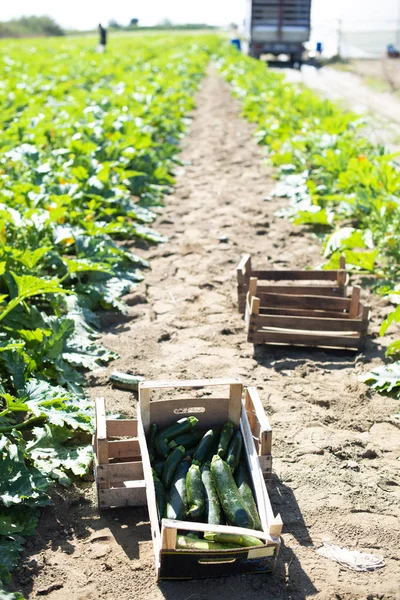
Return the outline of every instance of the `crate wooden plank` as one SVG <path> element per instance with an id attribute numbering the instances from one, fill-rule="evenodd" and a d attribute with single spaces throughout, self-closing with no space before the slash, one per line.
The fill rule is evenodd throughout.
<path id="1" fill-rule="evenodd" d="M 312 281 L 316 280 L 329 281 L 337 281 L 338 270 L 313 271 L 297 270 L 251 270 L 251 276 L 258 279 L 274 281 L 289 280 Z"/>
<path id="2" fill-rule="evenodd" d="M 318 309 L 323 307 L 324 310 L 331 310 L 338 311 L 349 310 L 351 302 L 349 298 L 318 296 L 295 296 L 287 294 L 275 294 L 271 293 L 263 294 L 257 292 L 257 296 L 260 300 L 261 304 L 264 308 L 269 307 L 293 307 L 305 309 Z"/>
<path id="3" fill-rule="evenodd" d="M 103 483 L 109 480 L 111 488 L 114 481 L 135 480 L 143 479 L 143 470 L 142 461 L 139 460 L 134 462 L 118 463 L 103 465 L 98 465 L 96 469 L 96 481 Z"/>
<path id="4" fill-rule="evenodd" d="M 353 348 L 358 348 L 360 343 L 360 337 L 351 335 L 347 336 L 337 336 L 333 335 L 329 336 L 326 334 L 318 335 L 317 333 L 313 334 L 301 333 L 303 334 L 298 334 L 291 332 L 282 332 L 264 331 L 260 330 L 252 334 L 252 341 L 255 343 L 263 343 L 284 344 L 295 345 L 318 346 Z"/>
<path id="5" fill-rule="evenodd" d="M 156 422 L 161 429 L 174 421 L 185 416 L 194 415 L 199 421 L 199 427 L 203 427 L 208 428 L 214 425 L 222 425 L 227 419 L 229 402 L 229 398 L 222 398 L 205 397 L 192 399 L 154 401 L 150 403 L 150 417 L 149 422 Z"/>
<path id="6" fill-rule="evenodd" d="M 263 531 L 258 531 L 246 528 L 226 525 L 211 525 L 206 523 L 194 522 L 190 522 L 188 528 L 188 521 L 182 521 L 163 518 L 161 523 L 164 529 L 174 529 L 178 531 L 186 531 L 190 528 L 191 531 L 204 532 L 212 531 L 216 533 L 220 533 L 242 535 L 248 535 L 267 542 L 274 542 L 268 533 Z"/>
<path id="7" fill-rule="evenodd" d="M 160 558 L 161 534 L 158 522 L 157 506 L 151 465 L 146 442 L 144 426 L 142 421 L 143 409 L 147 404 L 141 405 L 142 397 L 141 387 L 139 384 L 139 397 L 138 426 L 138 436 L 141 449 L 144 477 L 146 484 L 146 495 L 151 527 L 151 531 L 153 543 L 153 548 L 155 559 L 155 565 L 157 580 L 159 579 L 160 569 Z"/>
<path id="8" fill-rule="evenodd" d="M 264 316 L 277 315 L 297 316 L 329 318 L 334 318 L 345 319 L 349 318 L 349 313 L 345 311 L 341 312 L 330 311 L 320 310 L 289 308 L 273 308 L 271 307 L 265 308 L 261 306 L 260 309 L 259 314 Z"/>
<path id="9" fill-rule="evenodd" d="M 184 380 L 170 380 L 172 381 L 163 380 L 157 381 L 151 380 L 140 382 L 139 387 L 140 390 L 150 389 L 161 389 L 188 388 L 199 389 L 207 387 L 220 386 L 228 386 L 239 382 L 238 378 L 216 378 L 214 379 Z"/>
<path id="10" fill-rule="evenodd" d="M 108 446 L 109 458 L 129 458 L 140 457 L 140 449 L 139 442 L 137 438 L 131 438 L 133 439 L 121 440 L 114 440 L 108 441 Z"/>
<path id="11" fill-rule="evenodd" d="M 106 419 L 106 425 L 107 437 L 137 437 L 137 421 L 133 419 Z"/>
<path id="12" fill-rule="evenodd" d="M 309 286 L 287 285 L 269 285 L 259 284 L 257 287 L 257 294 L 264 293 L 293 294 L 291 295 L 309 295 L 328 296 L 343 297 L 345 294 L 345 288 L 337 286 L 307 285 Z"/>
<path id="13" fill-rule="evenodd" d="M 139 481 L 125 482 L 131 484 L 125 487 L 122 487 L 106 489 L 98 489 L 99 501 L 99 508 L 106 508 L 130 506 L 146 506 L 146 488 L 144 479 Z"/>
<path id="14" fill-rule="evenodd" d="M 95 410 L 96 432 L 95 438 L 96 440 L 97 454 L 97 458 L 100 464 L 107 463 L 109 462 L 108 445 L 106 425 L 106 420 L 105 405 L 104 398 L 97 398 L 95 402 Z"/>
<path id="15" fill-rule="evenodd" d="M 260 448 L 259 455 L 271 455 L 272 447 L 272 429 L 263 407 L 256 388 L 251 386 L 246 388 L 245 393 L 245 403 L 246 411 L 253 434 L 256 429 L 258 429 L 258 434 L 260 441 Z"/>
<path id="16" fill-rule="evenodd" d="M 254 319 L 254 323 L 257 329 L 264 328 L 284 329 L 293 330 L 313 331 L 322 332 L 360 332 L 365 330 L 366 323 L 361 318 L 357 319 L 348 319 L 332 318 L 334 319 L 315 317 L 285 316 L 276 315 L 272 316 L 265 316 L 261 315 Z"/>

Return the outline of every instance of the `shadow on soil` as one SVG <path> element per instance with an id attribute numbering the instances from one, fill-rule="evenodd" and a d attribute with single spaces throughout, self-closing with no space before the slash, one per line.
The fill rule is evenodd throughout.
<path id="1" fill-rule="evenodd" d="M 375 358 L 379 358 L 383 360 L 385 356 L 385 349 L 368 337 L 365 349 L 362 353 L 353 351 L 334 349 L 326 349 L 277 346 L 258 344 L 254 345 L 254 352 L 253 357 L 262 367 L 271 368 L 278 372 L 290 370 L 312 363 L 314 367 L 332 370 L 338 370 L 355 367 L 356 362 L 368 362 Z"/>
<path id="2" fill-rule="evenodd" d="M 13 581 L 15 589 L 23 591 L 26 597 L 30 597 L 33 587 L 33 581 L 40 576 L 41 566 L 33 557 L 38 555 L 41 549 L 51 546 L 54 551 L 60 550 L 71 555 L 75 552 L 74 538 L 86 539 L 97 544 L 109 542 L 109 532 L 130 560 L 140 559 L 140 542 L 151 542 L 151 535 L 147 507 L 116 509 L 101 511 L 82 493 L 82 489 L 76 488 L 74 490 L 56 490 L 53 495 L 54 505 L 44 511 L 36 535 L 28 540 L 21 566 L 15 573 Z M 256 575 L 242 575 L 219 578 L 171 582 L 162 582 L 159 587 L 166 600 L 206 600 L 218 598 L 220 600 L 242 600 L 251 594 L 251 600 L 264 600 L 267 593 L 269 599 L 284 600 L 289 596 L 294 600 L 302 600 L 315 594 L 317 590 L 303 569 L 298 558 L 292 549 L 282 544 L 274 572 Z M 295 497 L 291 490 L 276 477 L 271 482 L 269 493 L 275 513 L 280 513 L 284 523 L 284 533 L 290 533 L 300 546 L 313 546 Z M 87 486 L 92 487 L 88 481 Z"/>

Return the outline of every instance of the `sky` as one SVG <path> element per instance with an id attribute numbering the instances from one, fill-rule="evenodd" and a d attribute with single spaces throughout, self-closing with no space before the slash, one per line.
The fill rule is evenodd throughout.
<path id="1" fill-rule="evenodd" d="M 142 25 L 156 24 L 167 18 L 175 23 L 194 22 L 203 22 L 219 25 L 226 25 L 232 22 L 240 23 L 245 13 L 246 0 L 143 0 L 135 2 L 123 0 L 13 0 L 8 2 L 1 0 L 0 13 L 0 22 L 25 15 L 48 15 L 54 18 L 62 27 L 80 29 L 92 29 L 100 22 L 107 24 L 111 18 L 126 25 L 131 18 L 138 18 Z M 400 19 L 400 0 L 333 0 L 312 0 L 314 25 L 336 21 L 340 18 L 350 21 L 362 20 L 371 22 L 388 19 Z"/>

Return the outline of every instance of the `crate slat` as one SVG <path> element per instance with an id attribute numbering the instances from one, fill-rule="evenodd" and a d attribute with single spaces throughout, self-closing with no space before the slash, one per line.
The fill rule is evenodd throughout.
<path id="1" fill-rule="evenodd" d="M 108 438 L 113 437 L 137 437 L 137 421 L 133 419 L 106 419 L 107 435 Z"/>
<path id="2" fill-rule="evenodd" d="M 355 319 L 327 318 L 314 316 L 310 317 L 270 315 L 272 316 L 259 315 L 254 319 L 254 323 L 257 329 L 268 328 L 294 330 L 298 330 L 324 332 L 360 332 L 365 330 L 366 324 L 360 319 Z"/>
<path id="3" fill-rule="evenodd" d="M 116 487 L 108 489 L 99 489 L 99 508 L 114 508 L 128 506 L 146 506 L 146 488 L 144 479 L 139 481 L 131 481 L 125 482 L 126 487 Z"/>
<path id="4" fill-rule="evenodd" d="M 131 438 L 133 439 L 113 440 L 108 441 L 109 458 L 129 458 L 140 457 L 140 449 L 139 442 L 137 438 Z"/>

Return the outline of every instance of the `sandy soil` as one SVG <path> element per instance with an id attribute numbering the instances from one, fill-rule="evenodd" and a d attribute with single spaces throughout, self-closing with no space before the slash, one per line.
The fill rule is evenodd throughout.
<path id="1" fill-rule="evenodd" d="M 28 544 L 22 566 L 16 574 L 15 583 L 30 598 L 48 597 L 52 600 L 125 600 L 166 599 L 183 600 L 302 599 L 314 596 L 319 599 L 398 599 L 400 570 L 396 549 L 400 491 L 398 474 L 399 431 L 389 417 L 399 409 L 396 401 L 375 395 L 357 381 L 357 376 L 384 355 L 377 336 L 379 319 L 389 311 L 383 302 L 364 294 L 374 307 L 371 334 L 365 354 L 288 348 L 254 347 L 245 341 L 244 325 L 236 306 L 235 267 L 243 251 L 251 252 L 260 264 L 281 268 L 313 266 L 321 262 L 319 241 L 273 214 L 285 201 L 264 201 L 274 184 L 260 148 L 254 143 L 251 126 L 239 117 L 238 105 L 221 79 L 212 71 L 200 89 L 190 134 L 184 142 L 182 157 L 186 166 L 180 169 L 177 185 L 157 223 L 157 229 L 171 238 L 165 245 L 141 250 L 151 261 L 152 268 L 145 281 L 128 299 L 131 306 L 129 319 L 114 315 L 105 316 L 103 342 L 122 356 L 110 367 L 154 378 L 188 378 L 238 376 L 244 383 L 257 386 L 274 430 L 274 475 L 270 492 L 275 513 L 281 513 L 284 522 L 283 543 L 275 574 L 155 584 L 150 530 L 146 508 L 97 512 L 94 485 L 90 480 L 71 491 L 54 492 L 55 506 L 44 512 L 37 535 Z M 323 540 L 384 556 L 386 567 L 375 572 L 356 574 L 315 553 Z M 132 393 L 111 389 L 105 371 L 90 376 L 90 396 L 104 395 L 109 409 L 135 415 L 136 399 Z"/>

